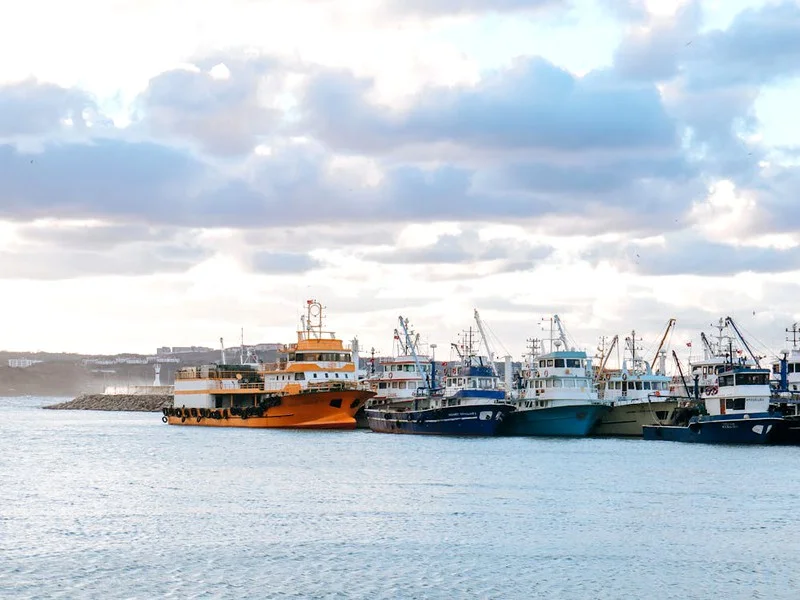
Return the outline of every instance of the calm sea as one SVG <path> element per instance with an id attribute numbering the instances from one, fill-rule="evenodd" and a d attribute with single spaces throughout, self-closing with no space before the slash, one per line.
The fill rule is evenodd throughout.
<path id="1" fill-rule="evenodd" d="M 157 414 L 41 410 L 54 399 L 0 399 L 0 595 L 4 598 L 628 598 L 792 598 L 800 598 L 800 447 L 712 447 L 632 440 L 456 439 L 345 432 L 244 431 L 166 426 Z"/>

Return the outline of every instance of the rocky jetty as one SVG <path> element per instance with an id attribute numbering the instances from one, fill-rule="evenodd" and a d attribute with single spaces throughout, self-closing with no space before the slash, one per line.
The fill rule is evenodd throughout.
<path id="1" fill-rule="evenodd" d="M 171 407 L 173 403 L 173 395 L 132 395 L 83 394 L 70 401 L 43 407 L 48 409 L 71 410 L 137 411 L 148 412 L 159 412 L 165 407 Z"/>

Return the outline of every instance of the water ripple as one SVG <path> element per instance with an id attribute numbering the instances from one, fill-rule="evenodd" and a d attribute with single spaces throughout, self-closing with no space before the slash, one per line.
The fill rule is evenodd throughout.
<path id="1" fill-rule="evenodd" d="M 800 588 L 793 561 L 800 553 L 800 529 L 795 515 L 800 497 L 799 448 L 725 448 L 623 440 L 443 439 L 350 432 L 245 431 L 166 427 L 155 414 L 40 410 L 45 399 L 0 399 L 0 596 L 14 598 L 372 598 L 681 598 L 798 598 Z"/>

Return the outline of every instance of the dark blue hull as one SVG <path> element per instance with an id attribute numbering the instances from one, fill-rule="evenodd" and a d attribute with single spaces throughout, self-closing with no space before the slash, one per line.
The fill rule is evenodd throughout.
<path id="1" fill-rule="evenodd" d="M 800 417 L 794 416 L 789 417 L 784 417 L 782 421 L 777 427 L 773 437 L 770 442 L 775 444 L 796 445 L 800 445 Z"/>
<path id="2" fill-rule="evenodd" d="M 686 426 L 670 426 L 648 425 L 643 426 L 643 439 L 648 440 L 659 440 L 695 443 L 736 444 L 765 444 L 773 441 L 782 425 L 782 418 L 771 416 L 764 417 L 703 419 L 691 422 Z"/>
<path id="3" fill-rule="evenodd" d="M 480 405 L 455 406 L 415 411 L 411 410 L 395 411 L 384 409 L 367 409 L 366 414 L 370 429 L 376 432 L 389 433 L 467 436 L 495 436 L 500 426 L 510 413 L 514 411 L 514 407 L 504 404 L 483 404 Z"/>
<path id="4" fill-rule="evenodd" d="M 504 421 L 501 431 L 501 435 L 522 436 L 547 436 L 580 437 L 587 436 L 594 430 L 604 414 L 609 410 L 609 406 L 600 404 L 586 404 L 569 406 L 518 410 L 509 415 Z"/>

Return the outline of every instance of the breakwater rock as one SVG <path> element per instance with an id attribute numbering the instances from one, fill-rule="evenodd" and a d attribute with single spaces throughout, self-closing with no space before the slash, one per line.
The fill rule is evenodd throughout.
<path id="1" fill-rule="evenodd" d="M 159 412 L 165 407 L 171 407 L 173 403 L 173 395 L 133 395 L 83 394 L 70 401 L 43 407 L 48 409 L 75 410 L 135 411 L 152 412 Z"/>

